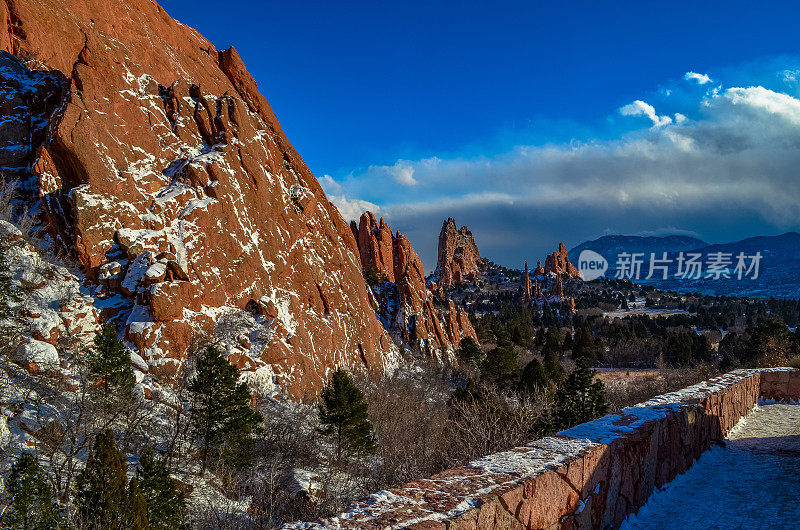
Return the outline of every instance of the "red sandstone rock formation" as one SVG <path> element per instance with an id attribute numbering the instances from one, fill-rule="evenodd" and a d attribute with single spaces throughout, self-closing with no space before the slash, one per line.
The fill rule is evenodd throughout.
<path id="1" fill-rule="evenodd" d="M 126 338 L 139 347 L 152 372 L 170 374 L 179 366 L 195 333 L 214 331 L 215 319 L 230 306 L 255 308 L 271 331 L 269 342 L 249 349 L 250 367 L 272 370 L 281 386 L 297 397 L 314 393 L 334 365 L 361 366 L 379 370 L 392 358 L 394 346 L 373 313 L 362 277 L 353 234 L 286 137 L 270 107 L 234 49 L 219 51 L 195 30 L 177 22 L 152 0 L 87 0 L 79 3 L 51 0 L 0 1 L 0 49 L 30 59 L 17 74 L 4 69 L 2 86 L 10 86 L 8 77 L 34 77 L 40 81 L 26 97 L 36 102 L 31 112 L 46 117 L 37 134 L 4 128 L 0 148 L 26 141 L 26 160 L 10 160 L 0 154 L 0 165 L 26 163 L 38 182 L 39 194 L 52 232 L 77 255 L 89 278 L 101 283 L 126 325 Z M 38 111 L 52 107 L 58 110 L 51 114 Z"/>
<path id="2" fill-rule="evenodd" d="M 564 243 L 559 243 L 559 250 L 547 256 L 544 267 L 544 273 L 551 272 L 558 274 L 565 273 L 569 276 L 575 278 L 580 278 L 581 275 L 577 268 L 569 261 L 567 250 Z"/>
<path id="3" fill-rule="evenodd" d="M 555 281 L 551 289 L 550 294 L 553 297 L 557 297 L 560 301 L 564 296 L 563 281 L 560 274 L 556 276 Z"/>
<path id="4" fill-rule="evenodd" d="M 532 298 L 535 302 L 544 298 L 543 290 L 539 282 L 538 278 L 534 278 L 532 292 Z"/>
<path id="5" fill-rule="evenodd" d="M 545 299 L 544 291 L 537 277 L 531 280 L 527 262 L 526 260 L 524 267 L 524 271 L 522 276 L 520 289 L 521 293 L 521 301 L 523 305 L 527 305 L 538 302 Z M 562 299 L 564 296 L 564 289 L 561 274 L 557 274 L 552 284 L 548 290 L 548 294 L 547 298 L 555 298 Z M 545 273 L 541 266 L 540 262 L 537 262 L 537 268 L 534 272 L 535 276 L 541 276 Z M 548 262 L 554 256 L 559 254 L 555 253 L 548 257 Z M 574 312 L 574 299 L 572 305 Z M 556 259 L 555 264 L 559 263 Z M 537 275 L 537 271 L 541 271 Z"/>
<path id="6" fill-rule="evenodd" d="M 521 300 L 523 305 L 527 306 L 531 304 L 533 300 L 533 285 L 531 281 L 527 261 L 525 261 L 524 268 L 524 272 L 522 277 L 521 294 Z"/>
<path id="7" fill-rule="evenodd" d="M 394 238 L 391 229 L 382 218 L 378 222 L 373 213 L 368 211 L 361 216 L 358 228 L 354 232 L 357 236 L 358 247 L 361 258 L 362 270 L 365 274 L 373 266 L 390 282 L 395 283 L 393 255 Z M 355 223 L 351 223 L 351 230 Z"/>
<path id="8" fill-rule="evenodd" d="M 552 284 L 547 290 L 547 298 L 558 298 L 560 301 L 564 296 L 564 290 L 562 278 L 562 274 L 566 274 L 570 277 L 575 278 L 583 278 L 578 270 L 569 260 L 565 244 L 560 242 L 558 251 L 547 256 L 543 268 L 541 262 L 537 260 L 537 266 L 533 273 L 535 277 L 541 276 L 551 272 L 556 276 Z M 531 285 L 530 276 L 526 260 L 521 288 L 522 292 L 522 302 L 525 304 L 545 299 L 542 287 L 537 277 Z"/>
<path id="9" fill-rule="evenodd" d="M 365 273 L 374 267 L 394 286 L 384 285 L 373 286 L 379 301 L 379 313 L 384 324 L 400 346 L 407 346 L 430 355 L 436 355 L 436 351 L 457 348 L 461 339 L 468 336 L 477 340 L 475 332 L 465 312 L 449 301 L 448 311 L 437 310 L 433 303 L 433 295 L 426 288 L 423 267 L 420 259 L 407 237 L 398 231 L 394 236 L 391 229 L 382 218 L 378 221 L 370 211 L 361 216 L 358 227 L 352 222 L 351 227 L 358 243 L 362 269 Z"/>
<path id="10" fill-rule="evenodd" d="M 466 281 L 473 281 L 479 273 L 483 260 L 480 255 L 472 234 L 465 225 L 458 229 L 453 218 L 448 218 L 443 224 L 439 237 L 437 267 L 434 274 L 438 288 L 442 291 Z"/>

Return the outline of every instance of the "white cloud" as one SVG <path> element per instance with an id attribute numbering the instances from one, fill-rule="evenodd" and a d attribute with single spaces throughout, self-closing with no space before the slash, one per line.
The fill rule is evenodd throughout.
<path id="1" fill-rule="evenodd" d="M 435 212 L 439 212 L 449 207 L 454 208 L 474 207 L 478 208 L 490 205 L 500 205 L 513 206 L 515 199 L 512 195 L 506 193 L 486 192 L 469 193 L 456 197 L 451 197 L 394 206 L 391 211 L 396 214 L 402 211 L 403 214 L 421 214 Z"/>
<path id="2" fill-rule="evenodd" d="M 338 194 L 342 193 L 342 186 L 337 182 L 330 175 L 326 174 L 318 180 L 326 193 L 327 194 Z"/>
<path id="3" fill-rule="evenodd" d="M 346 196 L 343 186 L 328 174 L 324 174 L 319 180 L 330 202 L 334 204 L 347 222 L 354 220 L 358 221 L 362 213 L 368 210 L 377 213 L 381 210 L 380 206 L 371 202 Z"/>
<path id="4" fill-rule="evenodd" d="M 379 216 L 383 209 L 376 204 L 363 200 L 349 198 L 343 195 L 334 195 L 328 194 L 328 198 L 337 208 L 345 220 L 349 222 L 353 220 L 358 221 L 361 215 L 368 210 Z"/>
<path id="5" fill-rule="evenodd" d="M 698 232 L 679 228 L 673 225 L 674 226 L 662 227 L 650 230 L 642 230 L 632 235 L 635 235 L 645 237 L 660 237 L 672 235 L 676 235 L 694 237 L 702 240 L 702 236 Z"/>
<path id="6" fill-rule="evenodd" d="M 764 112 L 788 120 L 794 124 L 800 125 L 800 100 L 788 95 L 757 86 L 745 88 L 734 87 L 726 90 L 723 97 L 733 105 L 739 105 L 751 112 Z"/>
<path id="7" fill-rule="evenodd" d="M 636 100 L 634 102 L 624 106 L 619 109 L 620 114 L 627 116 L 647 116 L 653 123 L 653 127 L 659 127 L 670 124 L 673 120 L 668 116 L 659 116 L 657 115 L 653 106 L 641 100 Z"/>
<path id="8" fill-rule="evenodd" d="M 711 82 L 713 80 L 706 74 L 702 74 L 690 71 L 685 73 L 684 78 L 687 81 L 694 81 L 698 83 L 696 84 L 703 85 Z"/>
<path id="9" fill-rule="evenodd" d="M 779 73 L 779 75 L 784 82 L 790 83 L 794 83 L 798 81 L 798 77 L 800 77 L 800 70 L 795 69 L 795 70 L 786 69 Z"/>
<path id="10" fill-rule="evenodd" d="M 522 259 L 538 259 L 539 248 L 549 249 L 562 240 L 569 246 L 598 236 L 605 227 L 623 234 L 646 231 L 690 233 L 709 241 L 738 238 L 727 234 L 739 229 L 738 237 L 800 229 L 800 99 L 762 86 L 739 86 L 708 91 L 697 99 L 685 99 L 679 111 L 660 117 L 652 105 L 639 100 L 618 110 L 625 116 L 645 116 L 654 124 L 609 140 L 573 141 L 562 144 L 516 146 L 496 156 L 460 157 L 399 160 L 393 165 L 371 167 L 340 181 L 348 196 L 375 196 L 376 185 L 387 191 L 380 201 L 382 215 L 410 238 L 428 268 L 436 261 L 436 235 L 443 219 L 452 216 L 472 229 L 483 254 L 508 266 Z M 330 199 L 351 219 L 375 204 L 346 198 L 343 192 Z M 397 168 L 403 168 L 418 186 L 395 183 Z"/>
<path id="11" fill-rule="evenodd" d="M 418 184 L 414 177 L 415 168 L 412 165 L 404 161 L 399 161 L 393 166 L 386 167 L 387 172 L 391 175 L 396 182 L 405 186 L 414 186 Z"/>

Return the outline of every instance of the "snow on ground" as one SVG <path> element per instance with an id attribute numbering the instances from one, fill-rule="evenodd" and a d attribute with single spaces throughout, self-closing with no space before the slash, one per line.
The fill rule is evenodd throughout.
<path id="1" fill-rule="evenodd" d="M 716 447 L 706 452 L 688 471 L 654 494 L 638 513 L 629 517 L 622 525 L 623 529 L 641 528 L 646 529 L 692 528 L 715 529 L 787 529 L 800 527 L 800 404 L 762 404 L 739 423 L 729 436 L 727 447 Z"/>

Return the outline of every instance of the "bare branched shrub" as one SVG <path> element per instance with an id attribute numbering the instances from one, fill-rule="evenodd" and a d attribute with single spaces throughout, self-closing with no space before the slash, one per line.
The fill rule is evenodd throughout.
<path id="1" fill-rule="evenodd" d="M 612 382 L 605 379 L 605 389 L 607 401 L 609 405 L 609 413 L 617 412 L 621 409 L 641 403 L 659 395 L 679 390 L 700 382 L 714 376 L 716 371 L 707 365 L 701 365 L 696 368 L 666 369 L 651 372 L 631 378 L 629 375 Z"/>
<path id="2" fill-rule="evenodd" d="M 243 334 L 248 335 L 250 329 L 255 326 L 255 321 L 252 315 L 245 311 L 234 308 L 229 308 L 219 319 L 215 327 L 215 332 L 218 339 L 223 342 L 235 343 L 239 336 Z"/>
<path id="3" fill-rule="evenodd" d="M 369 416 L 374 428 L 378 441 L 377 457 L 381 463 L 373 471 L 370 481 L 374 490 L 401 485 L 412 480 L 431 475 L 449 466 L 447 429 L 449 388 L 445 381 L 436 375 L 441 369 L 429 371 L 424 368 L 418 372 L 402 371 L 375 381 L 366 381 L 362 383 L 369 405 Z"/>
<path id="4" fill-rule="evenodd" d="M 317 411 L 315 407 L 300 404 L 284 403 L 272 400 L 264 400 L 260 405 L 259 409 L 264 419 L 264 432 L 256 449 L 258 465 L 273 468 L 288 469 L 293 467 L 308 468 L 313 468 L 319 465 L 321 459 L 319 449 L 319 435 L 317 431 L 319 424 Z"/>
<path id="5" fill-rule="evenodd" d="M 24 239 L 39 249 L 38 239 L 35 235 L 36 229 L 39 223 L 38 219 L 30 213 L 26 206 L 20 210 L 15 216 L 14 221 L 18 229 L 22 232 Z"/>
<path id="6" fill-rule="evenodd" d="M 28 202 L 24 198 L 24 193 L 22 185 L 18 180 L 8 180 L 5 175 L 0 174 L 0 220 L 12 222 L 22 233 L 25 240 L 37 248 L 41 248 L 41 242 L 36 235 L 37 229 L 39 226 L 39 221 L 30 211 L 27 206 Z"/>
<path id="7" fill-rule="evenodd" d="M 16 197 L 18 184 L 17 180 L 9 180 L 4 173 L 0 170 L 0 220 L 10 221 L 13 219 L 14 211 L 13 199 Z"/>
<path id="8" fill-rule="evenodd" d="M 484 389 L 478 399 L 453 399 L 450 405 L 451 413 L 448 425 L 450 455 L 454 465 L 462 464 L 477 458 L 525 444 L 542 436 L 546 427 L 545 419 L 547 415 L 549 402 L 543 394 L 536 394 L 521 398 L 513 394 Z"/>

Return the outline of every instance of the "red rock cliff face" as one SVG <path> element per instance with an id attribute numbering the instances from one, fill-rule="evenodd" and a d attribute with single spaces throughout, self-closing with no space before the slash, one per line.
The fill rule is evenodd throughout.
<path id="1" fill-rule="evenodd" d="M 384 275 L 388 283 L 373 287 L 379 304 L 379 313 L 384 324 L 399 345 L 443 359 L 442 353 L 458 347 L 461 339 L 468 336 L 477 340 L 475 332 L 465 312 L 450 300 L 446 311 L 434 307 L 432 294 L 427 290 L 421 260 L 406 236 L 398 232 L 394 236 L 391 229 L 382 218 L 378 221 L 370 211 L 361 216 L 358 226 L 351 225 L 359 245 L 362 268 L 366 273 L 373 266 Z"/>
<path id="2" fill-rule="evenodd" d="M 438 288 L 444 290 L 466 281 L 471 281 L 476 278 L 483 260 L 480 255 L 472 234 L 465 225 L 458 230 L 454 218 L 448 218 L 443 224 L 439 238 L 437 266 L 434 274 Z"/>
<path id="3" fill-rule="evenodd" d="M 30 59 L 26 67 L 60 73 L 64 92 L 40 145 L 31 145 L 31 167 L 52 231 L 74 250 L 90 277 L 103 284 L 111 309 L 125 325 L 127 338 L 139 347 L 154 372 L 171 373 L 178 367 L 194 334 L 211 331 L 228 306 L 255 310 L 268 333 L 248 346 L 244 368 L 271 371 L 279 384 L 296 397 L 315 393 L 333 366 L 363 366 L 378 370 L 390 361 L 395 349 L 369 304 L 353 234 L 286 137 L 269 106 L 233 48 L 219 52 L 195 30 L 173 20 L 158 4 L 149 0 L 87 0 L 79 3 L 48 0 L 0 0 L 0 49 Z"/>

